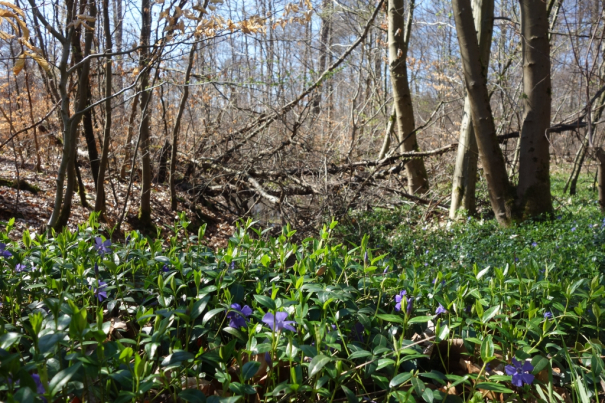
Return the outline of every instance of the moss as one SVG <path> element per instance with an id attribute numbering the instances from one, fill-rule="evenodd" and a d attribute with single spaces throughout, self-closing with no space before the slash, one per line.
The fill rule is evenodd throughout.
<path id="1" fill-rule="evenodd" d="M 21 179 L 19 181 L 0 178 L 0 186 L 10 187 L 12 188 L 30 192 L 36 194 L 41 190 L 38 186 L 31 184 L 25 180 Z"/>

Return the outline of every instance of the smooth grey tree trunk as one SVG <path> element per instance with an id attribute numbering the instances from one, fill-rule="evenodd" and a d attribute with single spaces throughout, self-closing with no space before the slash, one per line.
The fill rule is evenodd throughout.
<path id="1" fill-rule="evenodd" d="M 478 40 L 474 24 L 470 0 L 452 0 L 453 8 L 467 92 L 471 106 L 471 116 L 484 173 L 487 182 L 491 206 L 499 223 L 506 226 L 510 225 L 511 219 L 511 209 L 514 196 L 507 174 L 504 159 L 498 142 L 492 113 L 489 101 L 486 76 L 483 70 Z"/>
<path id="2" fill-rule="evenodd" d="M 467 93 L 465 97 L 463 117 L 460 128 L 460 136 L 453 178 L 452 191 L 452 198 L 450 208 L 450 218 L 454 219 L 461 208 L 471 215 L 476 213 L 475 202 L 475 195 L 477 174 L 478 152 L 472 121 L 471 104 Z M 493 29 L 494 0 L 473 0 L 472 6 L 474 23 L 477 34 L 479 45 L 481 64 L 486 78 L 489 64 L 491 44 Z"/>
<path id="3" fill-rule="evenodd" d="M 549 168 L 550 162 L 548 132 L 550 126 L 552 89 L 550 71 L 551 67 L 550 58 L 549 27 L 548 15 L 545 2 L 541 0 L 521 0 L 521 38 L 523 45 L 523 80 L 524 94 L 523 98 L 524 114 L 520 137 L 519 170 L 519 180 L 517 188 L 516 215 L 521 219 L 552 213 L 553 209 L 551 196 Z"/>
<path id="4" fill-rule="evenodd" d="M 403 152 L 418 151 L 419 149 L 415 133 L 415 126 L 414 113 L 407 73 L 407 49 L 409 37 L 405 37 L 404 31 L 407 27 L 404 23 L 404 0 L 388 0 L 388 29 L 389 63 L 396 115 L 396 122 L 399 140 Z M 413 194 L 420 193 L 426 193 L 429 189 L 428 177 L 422 158 L 410 159 L 405 165 L 408 182 L 408 191 Z M 408 22 L 411 23 L 414 2 L 411 2 Z"/>

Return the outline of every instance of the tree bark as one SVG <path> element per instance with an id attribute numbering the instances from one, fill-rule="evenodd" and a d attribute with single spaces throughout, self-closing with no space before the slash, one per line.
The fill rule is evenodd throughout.
<path id="1" fill-rule="evenodd" d="M 126 171 L 126 166 L 131 160 L 130 154 L 132 146 L 132 141 L 134 130 L 134 125 L 137 114 L 137 112 L 139 101 L 139 95 L 135 95 L 132 105 L 128 123 L 127 132 L 127 137 L 126 142 L 124 148 L 125 152 L 124 155 L 124 159 L 121 167 L 120 174 L 121 179 L 125 179 Z"/>
<path id="2" fill-rule="evenodd" d="M 92 119 L 92 109 L 83 114 L 82 119 L 82 129 L 84 137 L 86 141 L 92 176 L 96 187 L 99 165 L 99 159 Z M 84 58 L 90 54 L 94 32 L 82 26 L 79 26 L 72 37 L 73 57 L 73 62 L 76 64 L 81 62 Z M 83 66 L 78 69 L 79 85 L 85 85 L 86 98 L 84 107 L 89 105 L 91 100 L 90 78 L 87 76 L 82 78 Z M 85 14 L 86 1 L 82 1 L 80 5 L 80 14 Z M 96 17 L 96 5 L 92 5 L 90 11 L 91 17 Z M 80 46 L 82 30 L 84 30 L 84 49 Z M 89 24 L 94 28 L 95 22 Z"/>
<path id="3" fill-rule="evenodd" d="M 172 133 L 172 144 L 171 157 L 169 171 L 169 181 L 171 204 L 171 210 L 176 211 L 178 206 L 175 185 L 175 175 L 177 159 L 178 145 L 178 136 L 180 129 L 181 122 L 189 94 L 189 83 L 193 66 L 197 44 L 192 44 L 189 56 L 187 68 L 185 74 L 185 83 L 176 118 Z"/>
<path id="4" fill-rule="evenodd" d="M 332 9 L 330 0 L 324 0 L 322 6 L 322 19 L 320 31 L 319 56 L 319 64 L 318 73 L 321 74 L 325 69 L 328 61 L 330 48 L 330 35 L 332 19 Z M 321 108 L 320 107 L 322 96 L 321 87 L 319 87 L 313 101 L 312 112 L 316 115 L 320 113 Z"/>
<path id="5" fill-rule="evenodd" d="M 396 119 L 399 141 L 402 145 L 402 151 L 418 151 L 419 149 L 414 131 L 415 127 L 414 113 L 407 73 L 407 50 L 409 37 L 405 37 L 406 24 L 404 24 L 404 0 L 388 0 L 388 27 L 389 61 L 394 100 L 396 111 Z M 427 192 L 429 188 L 427 173 L 422 159 L 413 159 L 405 164 L 408 182 L 408 191 L 414 194 L 418 193 L 422 194 Z M 412 22 L 413 2 L 411 2 L 408 24 Z"/>
<path id="6" fill-rule="evenodd" d="M 546 5 L 543 0 L 521 0 L 521 29 L 523 45 L 523 57 L 524 61 L 523 76 L 524 96 L 523 94 L 524 115 L 520 138 L 519 171 L 519 182 L 517 188 L 516 215 L 522 219 L 552 213 L 553 209 L 550 189 L 549 160 L 549 141 L 546 133 L 550 126 L 551 106 L 550 47 L 548 33 L 549 26 Z"/>
<path id="7" fill-rule="evenodd" d="M 492 113 L 489 100 L 486 75 L 482 64 L 478 40 L 474 24 L 470 0 L 452 0 L 453 8 L 467 93 L 470 101 L 472 122 L 483 168 L 487 183 L 491 206 L 499 223 L 507 227 L 511 220 L 511 206 L 514 200 L 514 193 L 507 176 L 504 158 L 498 142 Z"/>
<path id="8" fill-rule="evenodd" d="M 151 101 L 151 91 L 147 88 L 149 84 L 149 69 L 146 69 L 141 75 L 141 108 L 142 112 L 140 130 L 142 174 L 139 212 L 138 217 L 140 222 L 145 226 L 151 226 L 151 208 L 150 204 L 151 186 L 151 178 L 152 174 L 151 170 L 150 151 L 150 124 L 149 105 Z M 141 48 L 140 53 L 139 68 L 142 70 L 146 68 L 151 61 L 149 47 L 150 43 L 151 21 L 151 5 L 150 0 L 142 0 L 141 3 L 141 26 L 140 42 Z"/>
<path id="9" fill-rule="evenodd" d="M 585 136 L 577 151 L 574 161 L 572 171 L 564 189 L 564 194 L 569 186 L 569 195 L 576 195 L 577 184 L 586 155 L 587 149 L 589 146 L 589 140 L 588 135 L 589 131 L 588 130 Z M 605 91 L 599 98 L 593 111 L 593 116 L 591 120 L 593 122 L 598 122 L 602 115 L 605 103 Z"/>
<path id="10" fill-rule="evenodd" d="M 467 93 L 465 97 L 464 112 L 460 128 L 460 137 L 453 179 L 452 192 L 452 198 L 450 208 L 450 218 L 455 219 L 459 209 L 464 209 L 471 215 L 475 215 L 475 196 L 477 173 L 478 151 L 471 115 L 471 104 Z M 472 6 L 474 23 L 478 39 L 481 64 L 486 75 L 488 70 L 493 29 L 494 0 L 473 0 Z"/>
<path id="11" fill-rule="evenodd" d="M 107 55 L 105 69 L 105 82 L 104 95 L 106 99 L 105 104 L 105 121 L 101 160 L 99 166 L 96 197 L 94 211 L 104 214 L 106 209 L 106 200 L 104 187 L 104 183 L 109 152 L 108 152 L 111 133 L 112 119 L 112 109 L 110 97 L 112 93 L 112 57 Z M 109 13 L 109 0 L 103 0 L 103 19 L 105 39 L 105 53 L 111 54 L 113 45 L 112 42 L 112 34 L 110 26 Z"/>

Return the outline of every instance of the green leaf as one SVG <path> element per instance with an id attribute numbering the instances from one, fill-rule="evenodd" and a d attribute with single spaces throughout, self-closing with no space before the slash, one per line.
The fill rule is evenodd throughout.
<path id="1" fill-rule="evenodd" d="M 38 342 L 38 346 L 41 354 L 46 354 L 50 352 L 55 346 L 55 345 L 65 337 L 65 333 L 56 333 L 52 334 L 47 334 L 41 337 Z"/>
<path id="2" fill-rule="evenodd" d="M 494 355 L 494 346 L 493 342 L 492 337 L 493 336 L 489 335 L 484 338 L 484 339 L 481 345 L 480 352 L 481 359 L 482 359 L 484 363 L 490 362 L 491 361 L 495 358 Z"/>
<path id="3" fill-rule="evenodd" d="M 181 391 L 178 395 L 181 399 L 191 403 L 205 403 L 206 401 L 206 396 L 200 390 L 196 389 L 186 389 Z"/>
<path id="4" fill-rule="evenodd" d="M 476 389 L 479 389 L 492 391 L 500 393 L 512 393 L 514 392 L 510 389 L 498 383 L 485 382 L 481 382 L 476 384 Z"/>
<path id="5" fill-rule="evenodd" d="M 204 324 L 205 325 L 211 318 L 225 310 L 224 308 L 216 308 L 210 311 L 205 314 L 202 320 L 202 324 Z"/>
<path id="6" fill-rule="evenodd" d="M 404 324 L 404 322 L 403 318 L 397 315 L 389 314 L 379 314 L 375 316 L 380 319 L 388 322 L 395 323 Z"/>
<path id="7" fill-rule="evenodd" d="M 417 377 L 412 377 L 411 380 L 412 385 L 414 390 L 418 396 L 423 396 L 426 389 L 426 387 L 424 383 Z"/>
<path id="8" fill-rule="evenodd" d="M 437 334 L 438 341 L 446 340 L 448 338 L 449 334 L 449 326 L 446 324 L 442 326 L 439 329 L 438 336 Z"/>
<path id="9" fill-rule="evenodd" d="M 488 267 L 482 270 L 477 274 L 476 279 L 478 280 L 484 276 L 490 269 L 491 268 L 489 265 Z"/>
<path id="10" fill-rule="evenodd" d="M 412 318 L 408 322 L 408 324 L 422 323 L 426 323 L 432 319 L 434 317 L 432 316 L 420 316 Z"/>
<path id="11" fill-rule="evenodd" d="M 412 376 L 412 372 L 407 372 L 409 373 L 401 373 L 395 376 L 389 383 L 389 387 L 392 388 L 396 387 L 401 384 L 408 381 Z"/>
<path id="12" fill-rule="evenodd" d="M 161 364 L 162 366 L 166 366 L 175 364 L 192 359 L 195 357 L 192 353 L 185 351 L 177 351 L 172 354 L 165 357 Z"/>
<path id="13" fill-rule="evenodd" d="M 483 314 L 481 319 L 482 323 L 486 323 L 490 320 L 496 315 L 498 314 L 499 310 L 500 307 L 498 305 L 490 308 Z"/>
<path id="14" fill-rule="evenodd" d="M 368 357 L 372 356 L 372 353 L 368 351 L 364 350 L 358 350 L 360 351 L 356 351 L 351 354 L 350 354 L 348 358 L 351 360 L 353 359 L 360 358 Z"/>
<path id="15" fill-rule="evenodd" d="M 349 403 L 357 403 L 360 401 L 359 400 L 355 394 L 355 393 L 345 386 L 343 385 L 341 385 L 341 387 L 345 394 Z"/>
<path id="16" fill-rule="evenodd" d="M 313 377 L 315 375 L 320 372 L 323 367 L 331 361 L 332 361 L 332 358 L 321 354 L 319 354 L 313 358 L 310 364 L 308 369 L 309 373 L 309 378 Z"/>
<path id="17" fill-rule="evenodd" d="M 79 370 L 81 366 L 81 362 L 78 362 L 73 365 L 61 371 L 55 375 L 49 383 L 49 390 L 52 398 L 60 391 L 61 387 L 62 388 L 66 385 L 73 376 Z"/>
<path id="18" fill-rule="evenodd" d="M 21 335 L 19 333 L 11 332 L 10 332 L 5 334 L 0 337 L 0 348 L 7 350 L 16 342 L 20 339 Z"/>
<path id="19" fill-rule="evenodd" d="M 603 371 L 604 365 L 603 360 L 593 351 L 591 359 L 591 370 L 595 377 L 595 379 L 597 379 Z"/>
<path id="20" fill-rule="evenodd" d="M 211 297 L 212 296 L 208 295 L 195 302 L 191 310 L 190 317 L 193 319 L 197 318 L 203 312 L 207 305 Z"/>
<path id="21" fill-rule="evenodd" d="M 36 394 L 28 387 L 21 387 L 15 394 L 13 399 L 17 402 L 22 403 L 34 403 L 34 401 Z"/>
<path id="22" fill-rule="evenodd" d="M 259 369 L 261 365 L 261 363 L 257 361 L 250 361 L 246 363 L 245 363 L 242 368 L 242 373 L 243 379 L 244 381 L 250 379 L 255 376 Z"/>
<path id="23" fill-rule="evenodd" d="M 261 305 L 270 310 L 276 310 L 276 306 L 275 301 L 268 297 L 263 295 L 254 295 L 254 299 Z"/>

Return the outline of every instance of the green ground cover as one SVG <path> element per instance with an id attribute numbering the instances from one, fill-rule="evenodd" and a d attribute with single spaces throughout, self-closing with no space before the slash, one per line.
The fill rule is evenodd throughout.
<path id="1" fill-rule="evenodd" d="M 50 238 L 25 233 L 21 242 L 9 242 L 10 223 L 5 227 L 0 254 L 0 401 L 186 402 L 270 402 L 303 401 L 349 402 L 572 401 L 588 402 L 603 398 L 603 332 L 600 325 L 605 319 L 604 222 L 589 190 L 571 199 L 559 202 L 556 219 L 503 229 L 487 219 L 447 225 L 432 221 L 417 224 L 422 214 L 406 208 L 395 212 L 375 211 L 358 216 L 356 226 L 327 224 L 317 237 L 293 242 L 295 231 L 286 227 L 278 238 L 265 237 L 250 221 L 239 226 L 225 250 L 215 252 L 202 245 L 203 227 L 196 236 L 189 233 L 184 216 L 174 224 L 174 236 L 167 240 L 148 238 L 133 231 L 124 242 L 107 242 L 93 219 L 74 232 L 65 231 Z"/>

